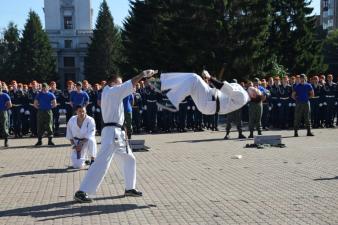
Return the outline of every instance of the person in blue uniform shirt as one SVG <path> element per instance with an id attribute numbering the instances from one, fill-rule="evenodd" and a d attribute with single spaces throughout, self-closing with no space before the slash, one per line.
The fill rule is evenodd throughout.
<path id="1" fill-rule="evenodd" d="M 295 116 L 294 125 L 294 136 L 298 138 L 298 132 L 300 125 L 301 121 L 304 120 L 306 128 L 307 128 L 307 136 L 314 136 L 314 135 L 311 131 L 311 117 L 310 104 L 309 99 L 313 97 L 314 96 L 314 92 L 312 87 L 311 84 L 307 83 L 306 80 L 306 75 L 301 73 L 300 78 L 300 83 L 296 84 L 293 89 L 292 98 L 296 100 Z"/>
<path id="2" fill-rule="evenodd" d="M 7 147 L 8 147 L 9 126 L 8 116 L 8 112 L 7 110 L 12 107 L 10 96 L 2 91 L 2 86 L 0 86 L 0 135 L 4 140 L 4 146 Z"/>
<path id="3" fill-rule="evenodd" d="M 76 90 L 71 92 L 70 95 L 70 104 L 74 113 L 76 110 L 75 106 L 82 106 L 87 107 L 89 103 L 89 97 L 87 93 L 82 90 L 82 84 L 81 82 L 77 82 L 76 85 Z"/>
<path id="4" fill-rule="evenodd" d="M 34 103 L 35 108 L 38 110 L 37 115 L 37 124 L 38 138 L 38 142 L 34 145 L 37 146 L 41 146 L 42 144 L 42 138 L 45 131 L 47 132 L 48 138 L 48 145 L 53 146 L 55 145 L 52 140 L 53 136 L 53 117 L 52 108 L 55 108 L 57 104 L 55 95 L 50 92 L 47 83 L 43 83 L 42 85 L 42 89 L 35 98 Z"/>
<path id="5" fill-rule="evenodd" d="M 128 139 L 131 139 L 132 131 L 133 133 L 132 122 L 132 106 L 134 103 L 134 101 L 133 94 L 131 94 L 129 95 L 123 99 L 124 111 L 125 120 L 124 123 L 124 127 L 125 127 Z M 121 82 L 122 84 L 122 81 Z"/>

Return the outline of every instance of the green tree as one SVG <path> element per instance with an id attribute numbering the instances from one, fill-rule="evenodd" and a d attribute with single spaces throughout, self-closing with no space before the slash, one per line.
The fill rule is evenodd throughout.
<path id="1" fill-rule="evenodd" d="M 3 34 L 3 38 L 1 38 L 0 43 L 0 79 L 5 81 L 9 81 L 13 79 L 15 79 L 16 68 L 18 64 L 18 55 L 19 35 L 19 31 L 17 27 L 14 23 L 10 22 L 5 30 L 4 30 Z"/>
<path id="2" fill-rule="evenodd" d="M 329 33 L 325 41 L 323 50 L 325 58 L 325 64 L 326 62 L 329 66 L 328 72 L 335 74 L 338 74 L 338 30 L 334 30 Z"/>
<path id="3" fill-rule="evenodd" d="M 96 23 L 96 26 L 93 33 L 92 41 L 88 48 L 87 56 L 85 62 L 85 75 L 88 80 L 92 82 L 97 82 L 106 79 L 110 75 L 114 73 L 119 73 L 119 67 L 123 58 L 121 54 L 122 48 L 121 39 L 121 35 L 119 30 L 114 24 L 113 19 L 106 1 L 104 0 L 101 4 Z"/>
<path id="4" fill-rule="evenodd" d="M 124 23 L 122 34 L 122 41 L 124 49 L 124 53 L 126 60 L 122 67 L 124 74 L 133 74 L 140 70 L 147 68 L 160 68 L 158 60 L 161 62 L 163 57 L 158 57 L 162 51 L 156 43 L 156 37 L 159 36 L 160 23 L 157 23 L 161 6 L 149 2 L 151 1 L 143 1 L 137 0 L 135 1 L 130 1 L 130 12 Z"/>
<path id="5" fill-rule="evenodd" d="M 28 82 L 34 79 L 40 81 L 48 81 L 56 78 L 55 62 L 55 57 L 53 57 L 53 52 L 47 35 L 42 28 L 41 22 L 39 16 L 34 11 L 30 11 L 22 35 L 19 46 L 19 61 L 17 73 L 16 75 L 17 79 L 23 82 Z"/>
<path id="6" fill-rule="evenodd" d="M 316 32 L 316 20 L 315 16 L 310 16 L 313 10 L 310 6 L 310 1 L 298 0 L 291 1 L 281 0 L 273 0 L 273 21 L 270 28 L 270 37 L 268 45 L 270 50 L 270 57 L 276 56 L 278 64 L 284 65 L 290 73 L 294 73 L 299 74 L 299 73 L 316 74 L 317 72 L 321 72 L 326 69 L 325 65 L 323 64 L 322 43 L 317 37 Z"/>
<path id="7" fill-rule="evenodd" d="M 224 44 L 222 31 L 223 29 L 224 5 L 222 0 L 212 0 L 204 1 L 200 0 L 188 1 L 175 0 L 169 1 L 152 0 L 144 1 L 137 0 L 130 1 L 131 9 L 129 17 L 125 20 L 122 38 L 127 62 L 126 67 L 135 70 L 139 70 L 151 67 L 169 71 L 191 71 L 200 72 L 204 67 L 214 72 L 222 66 L 224 52 L 223 47 Z"/>
<path id="8" fill-rule="evenodd" d="M 251 77 L 263 75 L 268 63 L 268 50 L 266 46 L 269 36 L 269 29 L 271 21 L 271 0 L 240 0 L 238 1 L 229 1 L 226 7 L 225 16 L 225 42 L 226 44 L 224 49 L 226 62 L 225 71 L 225 78 L 230 79 L 230 78 L 247 79 Z"/>

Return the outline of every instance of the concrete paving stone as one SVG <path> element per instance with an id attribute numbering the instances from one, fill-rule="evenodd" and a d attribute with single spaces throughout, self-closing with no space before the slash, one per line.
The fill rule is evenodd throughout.
<path id="1" fill-rule="evenodd" d="M 53 224 L 57 225 L 92 224 L 261 224 L 338 224 L 338 191 L 337 186 L 338 178 L 337 129 L 314 130 L 315 137 L 306 137 L 292 138 L 292 131 L 268 131 L 263 134 L 281 134 L 287 147 L 283 149 L 275 148 L 267 148 L 262 150 L 242 148 L 252 140 L 240 141 L 236 139 L 223 141 L 224 132 L 209 132 L 176 134 L 140 135 L 134 139 L 146 139 L 146 145 L 151 147 L 150 152 L 136 152 L 138 179 L 138 188 L 144 192 L 143 198 L 113 198 L 122 194 L 124 189 L 123 178 L 115 163 L 113 163 L 92 204 L 74 204 L 72 198 L 87 170 L 69 170 L 69 146 L 64 145 L 68 142 L 63 138 L 55 138 L 56 148 L 44 146 L 40 148 L 24 147 L 35 144 L 35 139 L 10 139 L 11 148 L 0 150 L 0 214 L 0 224 Z M 235 160 L 231 156 L 241 154 L 244 158 Z"/>

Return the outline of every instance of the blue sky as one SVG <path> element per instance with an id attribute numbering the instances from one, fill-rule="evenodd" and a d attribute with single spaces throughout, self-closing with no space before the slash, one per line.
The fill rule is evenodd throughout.
<path id="1" fill-rule="evenodd" d="M 35 11 L 39 14 L 43 24 L 44 24 L 44 14 L 42 9 L 44 2 L 43 0 L 12 0 L 8 1 L 6 0 L 2 0 L 1 4 L 0 13 L 0 30 L 6 27 L 9 22 L 11 21 L 18 25 L 19 29 L 22 29 L 25 23 L 29 10 L 31 9 Z M 124 18 L 128 15 L 129 5 L 129 0 L 107 0 L 108 3 L 116 24 L 122 26 L 122 22 Z M 94 11 L 93 23 L 94 25 L 96 20 L 98 9 L 99 11 L 99 6 L 102 0 L 92 0 L 92 7 Z M 313 0 L 312 5 L 315 8 L 314 13 L 318 15 L 320 14 L 320 0 Z"/>

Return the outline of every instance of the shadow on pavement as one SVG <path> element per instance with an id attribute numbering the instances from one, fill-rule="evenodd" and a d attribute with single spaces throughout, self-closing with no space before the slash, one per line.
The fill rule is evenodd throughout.
<path id="1" fill-rule="evenodd" d="M 338 176 L 330 178 L 322 178 L 314 179 L 314 181 L 318 181 L 331 180 L 338 180 Z"/>
<path id="2" fill-rule="evenodd" d="M 47 169 L 43 170 L 29 171 L 13 173 L 5 174 L 0 176 L 0 178 L 12 177 L 19 176 L 37 175 L 42 174 L 55 174 L 70 173 L 79 171 L 79 169 L 66 168 L 62 168 L 60 169 Z"/>
<path id="3" fill-rule="evenodd" d="M 19 208 L 2 211 L 0 211 L 0 217 L 25 216 L 30 216 L 36 218 L 42 218 L 38 221 L 45 221 L 58 219 L 70 217 L 78 217 L 105 214 L 115 213 L 138 209 L 150 208 L 152 206 L 139 206 L 135 204 L 119 204 L 97 205 L 81 204 L 77 204 L 73 201 L 68 201 L 66 202 L 54 203 L 50 204 L 35 206 Z M 116 197 L 102 198 L 95 198 L 96 201 L 100 200 L 111 199 L 117 199 L 122 197 L 120 196 L 114 196 Z"/>
<path id="4" fill-rule="evenodd" d="M 224 139 L 222 138 L 215 138 L 213 139 L 208 139 L 192 140 L 186 140 L 180 141 L 166 142 L 167 143 L 194 143 L 207 142 L 220 141 L 224 141 Z"/>
<path id="5" fill-rule="evenodd" d="M 4 149 L 24 149 L 22 148 L 28 149 L 32 149 L 47 148 L 60 148 L 70 146 L 70 144 L 57 144 L 54 146 L 43 145 L 41 146 L 34 146 L 34 143 L 33 145 L 17 146 L 10 146 Z"/>

